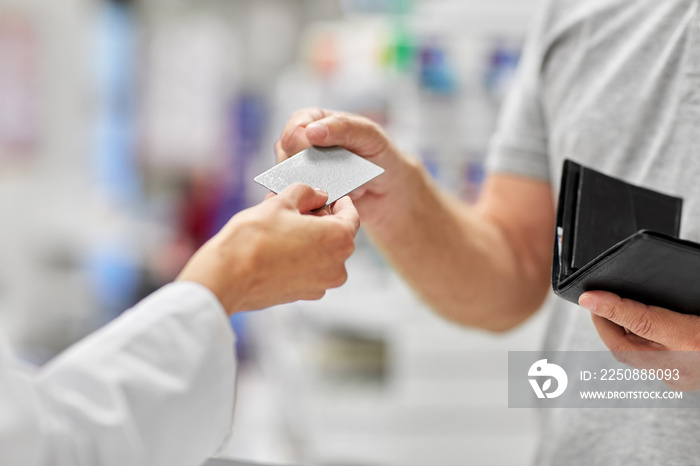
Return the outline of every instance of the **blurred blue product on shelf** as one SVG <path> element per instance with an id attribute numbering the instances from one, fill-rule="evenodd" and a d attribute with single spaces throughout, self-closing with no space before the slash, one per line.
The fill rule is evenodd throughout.
<path id="1" fill-rule="evenodd" d="M 92 290 L 95 295 L 101 313 L 98 324 L 105 324 L 112 320 L 133 304 L 136 298 L 141 278 L 140 264 L 131 257 L 124 254 L 124 248 L 105 241 L 95 247 L 90 253 L 87 266 L 92 286 Z"/>
<path id="2" fill-rule="evenodd" d="M 94 73 L 97 91 L 97 99 L 95 123 L 95 141 L 93 166 L 96 182 L 95 188 L 110 216 L 110 224 L 101 230 L 88 259 L 88 265 L 97 301 L 103 314 L 100 319 L 104 323 L 112 319 L 134 302 L 140 283 L 140 266 L 135 259 L 133 233 L 122 224 L 132 221 L 142 201 L 141 182 L 135 159 L 135 107 L 134 103 L 135 73 L 135 38 L 136 32 L 134 12 L 128 5 L 109 2 L 99 6 L 94 51 Z"/>
<path id="3" fill-rule="evenodd" d="M 521 49 L 520 45 L 508 45 L 497 39 L 493 45 L 488 58 L 488 64 L 484 79 L 484 88 L 487 93 L 499 103 L 503 100 L 507 91 L 515 76 L 521 53 Z"/>
<path id="4" fill-rule="evenodd" d="M 248 198 L 248 189 L 250 185 L 249 171 L 252 163 L 261 151 L 261 144 L 268 121 L 268 114 L 263 98 L 257 94 L 243 93 L 236 98 L 230 106 L 228 113 L 228 121 L 226 127 L 226 167 L 224 178 L 222 198 L 218 208 L 217 217 L 212 234 L 219 230 L 236 213 L 250 206 L 252 202 Z M 271 161 L 274 156 L 270 154 Z"/>
<path id="5" fill-rule="evenodd" d="M 224 226 L 232 216 L 250 206 L 252 202 L 248 196 L 248 190 L 250 183 L 249 171 L 252 163 L 261 151 L 261 144 L 268 121 L 268 114 L 263 97 L 252 93 L 242 93 L 234 99 L 228 110 L 228 120 L 226 128 L 226 169 L 224 175 L 223 192 L 217 210 L 213 234 Z M 240 361 L 245 363 L 250 357 L 250 344 L 247 325 L 247 314 L 241 313 L 231 316 L 230 321 L 236 335 L 236 349 Z"/>
<path id="6" fill-rule="evenodd" d="M 446 50 L 442 45 L 434 41 L 430 41 L 421 48 L 420 57 L 420 78 L 421 86 L 427 90 L 442 95 L 451 95 L 455 93 L 457 85 L 457 79 L 453 68 L 449 62 Z"/>
<path id="7" fill-rule="evenodd" d="M 135 102 L 134 102 L 136 63 L 135 42 L 136 29 L 134 14 L 129 6 L 115 3 L 106 3 L 100 7 L 94 49 L 94 70 L 97 93 L 97 101 L 95 122 L 96 142 L 94 153 L 94 167 L 98 189 L 108 202 L 118 207 L 128 207 L 130 203 L 138 202 L 140 197 L 140 179 L 135 161 Z"/>

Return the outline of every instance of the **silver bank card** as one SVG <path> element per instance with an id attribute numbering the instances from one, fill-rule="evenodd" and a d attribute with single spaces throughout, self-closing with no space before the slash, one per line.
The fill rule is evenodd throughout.
<path id="1" fill-rule="evenodd" d="M 325 148 L 317 147 L 312 147 L 299 153 L 254 178 L 253 180 L 277 194 L 291 184 L 299 182 L 324 190 L 329 194 L 327 205 L 332 203 L 385 172 L 384 169 L 345 149 L 338 147 Z"/>

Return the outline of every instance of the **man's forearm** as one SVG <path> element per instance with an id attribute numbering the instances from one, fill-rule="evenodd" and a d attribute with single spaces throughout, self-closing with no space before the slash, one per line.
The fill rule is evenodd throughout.
<path id="1" fill-rule="evenodd" d="M 377 124 L 361 116 L 317 108 L 300 110 L 290 117 L 276 146 L 277 158 L 282 161 L 310 145 L 326 147 L 339 145 L 385 168 L 385 174 L 355 191 L 353 198 L 363 224 L 390 261 L 426 302 L 448 319 L 497 331 L 507 329 L 522 321 L 540 305 L 546 294 L 551 261 L 554 215 L 552 189 L 547 181 L 508 175 L 493 175 L 487 182 L 479 205 L 471 207 L 443 194 L 436 188 L 420 165 L 400 151 Z"/>
<path id="2" fill-rule="evenodd" d="M 517 210 L 519 184 L 522 180 L 524 192 L 529 194 L 531 181 L 507 177 L 505 184 L 516 183 L 514 193 L 503 196 L 499 186 L 495 191 L 487 186 L 484 195 L 478 204 L 471 206 L 443 193 L 434 185 L 425 171 L 418 163 L 412 163 L 407 171 L 408 183 L 406 192 L 387 194 L 396 198 L 386 201 L 386 205 L 393 205 L 385 220 L 369 226 L 369 233 L 391 263 L 426 302 L 447 319 L 465 325 L 474 326 L 493 331 L 504 331 L 520 323 L 540 307 L 546 295 L 552 241 L 541 237 L 551 238 L 553 215 L 551 192 L 543 183 L 535 183 L 534 189 L 541 197 L 541 191 L 549 192 L 549 205 L 534 207 L 532 215 Z M 525 223 L 522 231 L 510 220 L 519 220 Z M 527 238 L 534 235 L 534 246 Z"/>

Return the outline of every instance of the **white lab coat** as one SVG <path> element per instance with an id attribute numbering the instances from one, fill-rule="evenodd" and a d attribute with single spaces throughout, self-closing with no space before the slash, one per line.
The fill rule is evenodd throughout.
<path id="1" fill-rule="evenodd" d="M 198 466 L 217 451 L 228 438 L 233 414 L 235 373 L 234 336 L 221 305 L 208 289 L 193 283 L 180 282 L 168 285 L 143 301 L 110 324 L 72 347 L 35 373 L 22 370 L 14 360 L 5 342 L 0 339 L 0 466 Z"/>

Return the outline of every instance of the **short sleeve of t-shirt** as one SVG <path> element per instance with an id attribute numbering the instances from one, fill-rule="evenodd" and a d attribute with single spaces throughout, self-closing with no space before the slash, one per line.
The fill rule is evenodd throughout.
<path id="1" fill-rule="evenodd" d="M 550 7 L 548 2 L 537 15 L 530 30 L 516 77 L 502 108 L 496 131 L 491 140 L 486 166 L 488 173 L 502 173 L 520 175 L 547 181 L 550 181 L 547 129 L 540 96 L 541 76 L 546 18 Z"/>

